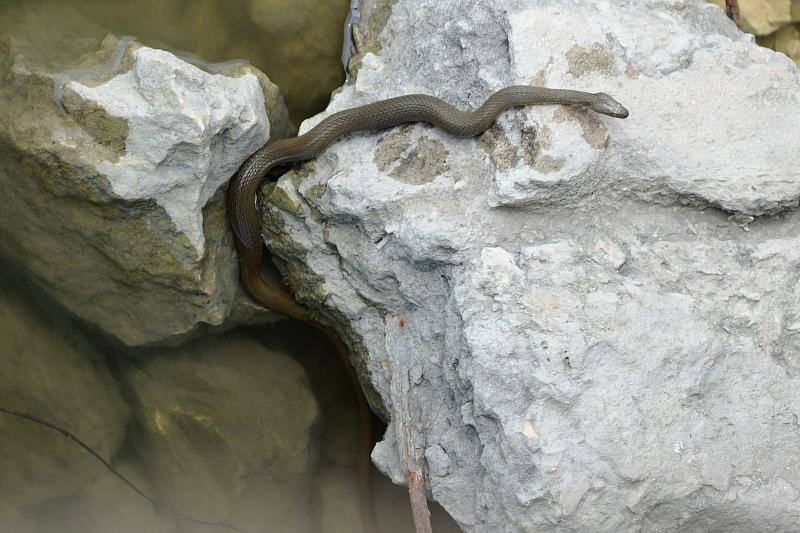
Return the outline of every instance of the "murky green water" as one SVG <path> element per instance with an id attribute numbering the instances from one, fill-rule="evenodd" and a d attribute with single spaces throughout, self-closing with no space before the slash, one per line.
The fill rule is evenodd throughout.
<path id="1" fill-rule="evenodd" d="M 325 108 L 331 92 L 344 81 L 344 72 L 341 64 L 342 30 L 349 4 L 346 0 L 139 0 L 135 1 L 107 0 L 1 0 L 0 5 L 0 32 L 24 34 L 34 42 L 30 54 L 58 58 L 59 41 L 72 37 L 100 40 L 109 32 L 136 36 L 138 41 L 149 46 L 190 53 L 211 62 L 245 59 L 267 74 L 281 89 L 295 123 Z"/>
<path id="2" fill-rule="evenodd" d="M 361 533 L 355 466 L 356 406 L 347 375 L 325 340 L 302 324 L 291 322 L 239 329 L 223 334 L 204 337 L 177 348 L 127 349 L 87 328 L 26 283 L 24 276 L 0 262 L 0 404 L 40 416 L 75 434 L 146 494 L 164 503 L 155 507 L 77 445 L 56 431 L 0 412 L 0 532 L 7 533 L 172 533 L 234 531 L 224 525 L 198 525 L 193 519 L 232 524 L 248 533 Z M 373 504 L 381 533 L 413 533 L 407 494 L 373 470 Z M 459 531 L 442 510 L 433 505 L 433 524 L 438 533 Z"/>

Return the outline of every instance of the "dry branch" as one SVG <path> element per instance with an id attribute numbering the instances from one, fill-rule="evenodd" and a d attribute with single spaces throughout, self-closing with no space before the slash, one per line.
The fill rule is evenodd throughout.
<path id="1" fill-rule="evenodd" d="M 420 403 L 410 372 L 418 362 L 410 342 L 404 330 L 406 324 L 402 318 L 387 314 L 386 321 L 386 345 L 391 375 L 392 419 L 396 428 L 398 446 L 401 454 L 404 473 L 408 484 L 409 494 L 416 533 L 432 533 L 429 510 L 427 504 L 427 493 L 424 456 L 425 444 L 420 429 L 422 425 Z"/>

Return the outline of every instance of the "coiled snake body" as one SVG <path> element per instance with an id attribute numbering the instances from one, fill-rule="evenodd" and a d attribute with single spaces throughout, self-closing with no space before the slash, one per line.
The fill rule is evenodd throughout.
<path id="1" fill-rule="evenodd" d="M 292 318 L 311 321 L 309 311 L 295 302 L 291 295 L 279 286 L 265 280 L 260 273 L 264 247 L 256 204 L 256 192 L 267 172 L 276 165 L 307 160 L 315 157 L 338 138 L 349 133 L 365 130 L 378 130 L 412 122 L 427 122 L 459 137 L 469 137 L 481 134 L 491 126 L 502 111 L 508 108 L 538 104 L 572 104 L 584 106 L 596 112 L 618 118 L 628 117 L 628 111 L 607 94 L 526 86 L 509 86 L 491 95 L 482 106 L 471 112 L 461 111 L 439 99 L 428 95 L 409 95 L 383 100 L 332 114 L 303 135 L 266 144 L 249 158 L 232 178 L 228 191 L 228 215 L 235 237 L 236 247 L 239 255 L 241 276 L 245 288 L 252 297 L 267 308 Z M 374 531 L 368 489 L 370 432 L 368 407 L 348 359 L 346 348 L 331 330 L 324 328 L 327 336 L 332 339 L 349 370 L 360 404 L 359 472 L 363 519 L 368 531 Z"/>

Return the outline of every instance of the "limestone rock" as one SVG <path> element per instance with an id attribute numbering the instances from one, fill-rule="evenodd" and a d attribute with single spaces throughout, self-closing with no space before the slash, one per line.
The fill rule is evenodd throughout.
<path id="1" fill-rule="evenodd" d="M 468 532 L 643 531 L 792 531 L 800 519 L 800 455 L 797 448 L 800 353 L 797 269 L 800 265 L 800 172 L 796 163 L 800 147 L 800 74 L 788 58 L 758 46 L 713 6 L 697 0 L 619 0 L 555 5 L 547 0 L 398 0 L 370 9 L 382 19 L 367 21 L 354 83 L 337 92 L 326 114 L 383 98 L 417 92 L 436 95 L 464 109 L 474 108 L 501 86 L 524 83 L 611 93 L 632 112 L 625 122 L 558 105 L 507 111 L 490 131 L 476 139 L 455 139 L 423 124 L 347 136 L 314 161 L 264 190 L 264 226 L 291 279 L 302 280 L 301 299 L 334 320 L 362 359 L 362 380 L 374 389 L 373 404 L 391 413 L 385 315 L 402 316 L 413 360 L 408 368 L 419 402 L 431 494 Z M 395 481 L 403 480 L 393 422 L 372 458 Z M 321 116 L 300 127 L 306 132 Z"/>
<path id="2" fill-rule="evenodd" d="M 129 411 L 120 394 L 101 354 L 78 333 L 65 334 L 64 329 L 11 280 L 3 278 L 0 283 L 0 403 L 5 407 L 33 414 L 50 421 L 72 432 L 105 458 L 111 460 L 123 442 L 129 417 Z M 21 513 L 79 493 L 84 486 L 107 475 L 106 469 L 82 449 L 59 433 L 31 422 L 0 412 L 0 499 L 7 506 Z M 10 524 L 6 511 L 0 508 L 0 524 Z"/>
<path id="3" fill-rule="evenodd" d="M 248 301 L 239 288 L 236 259 L 226 221 L 221 189 L 244 159 L 266 141 L 271 131 L 264 104 L 285 134 L 289 122 L 276 87 L 252 67 L 235 65 L 221 74 L 210 74 L 167 53 L 108 36 L 98 53 L 95 43 L 64 41 L 80 58 L 76 63 L 42 64 L 25 54 L 24 43 L 15 36 L 0 46 L 0 65 L 7 65 L 0 91 L 0 179 L 5 197 L 0 206 L 0 252 L 32 276 L 36 283 L 76 315 L 132 346 L 174 339 L 208 324 L 218 325 L 234 314 L 240 319 L 254 314 L 238 304 Z"/>
<path id="4" fill-rule="evenodd" d="M 125 372 L 137 402 L 134 411 L 140 429 L 133 437 L 137 453 L 142 457 L 153 488 L 174 508 L 187 515 L 206 520 L 227 522 L 249 531 L 306 531 L 310 515 L 304 509 L 308 495 L 308 477 L 316 454 L 308 433 L 319 412 L 302 368 L 289 357 L 266 349 L 256 342 L 239 338 L 222 338 L 195 343 L 168 354 L 154 352 Z"/>

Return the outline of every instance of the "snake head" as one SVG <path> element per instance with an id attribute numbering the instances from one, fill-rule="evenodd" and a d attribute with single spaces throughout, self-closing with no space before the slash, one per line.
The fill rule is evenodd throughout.
<path id="1" fill-rule="evenodd" d="M 600 92 L 602 93 L 594 93 L 594 100 L 589 105 L 590 109 L 596 112 L 617 118 L 626 118 L 629 114 L 628 110 L 608 94 Z"/>

